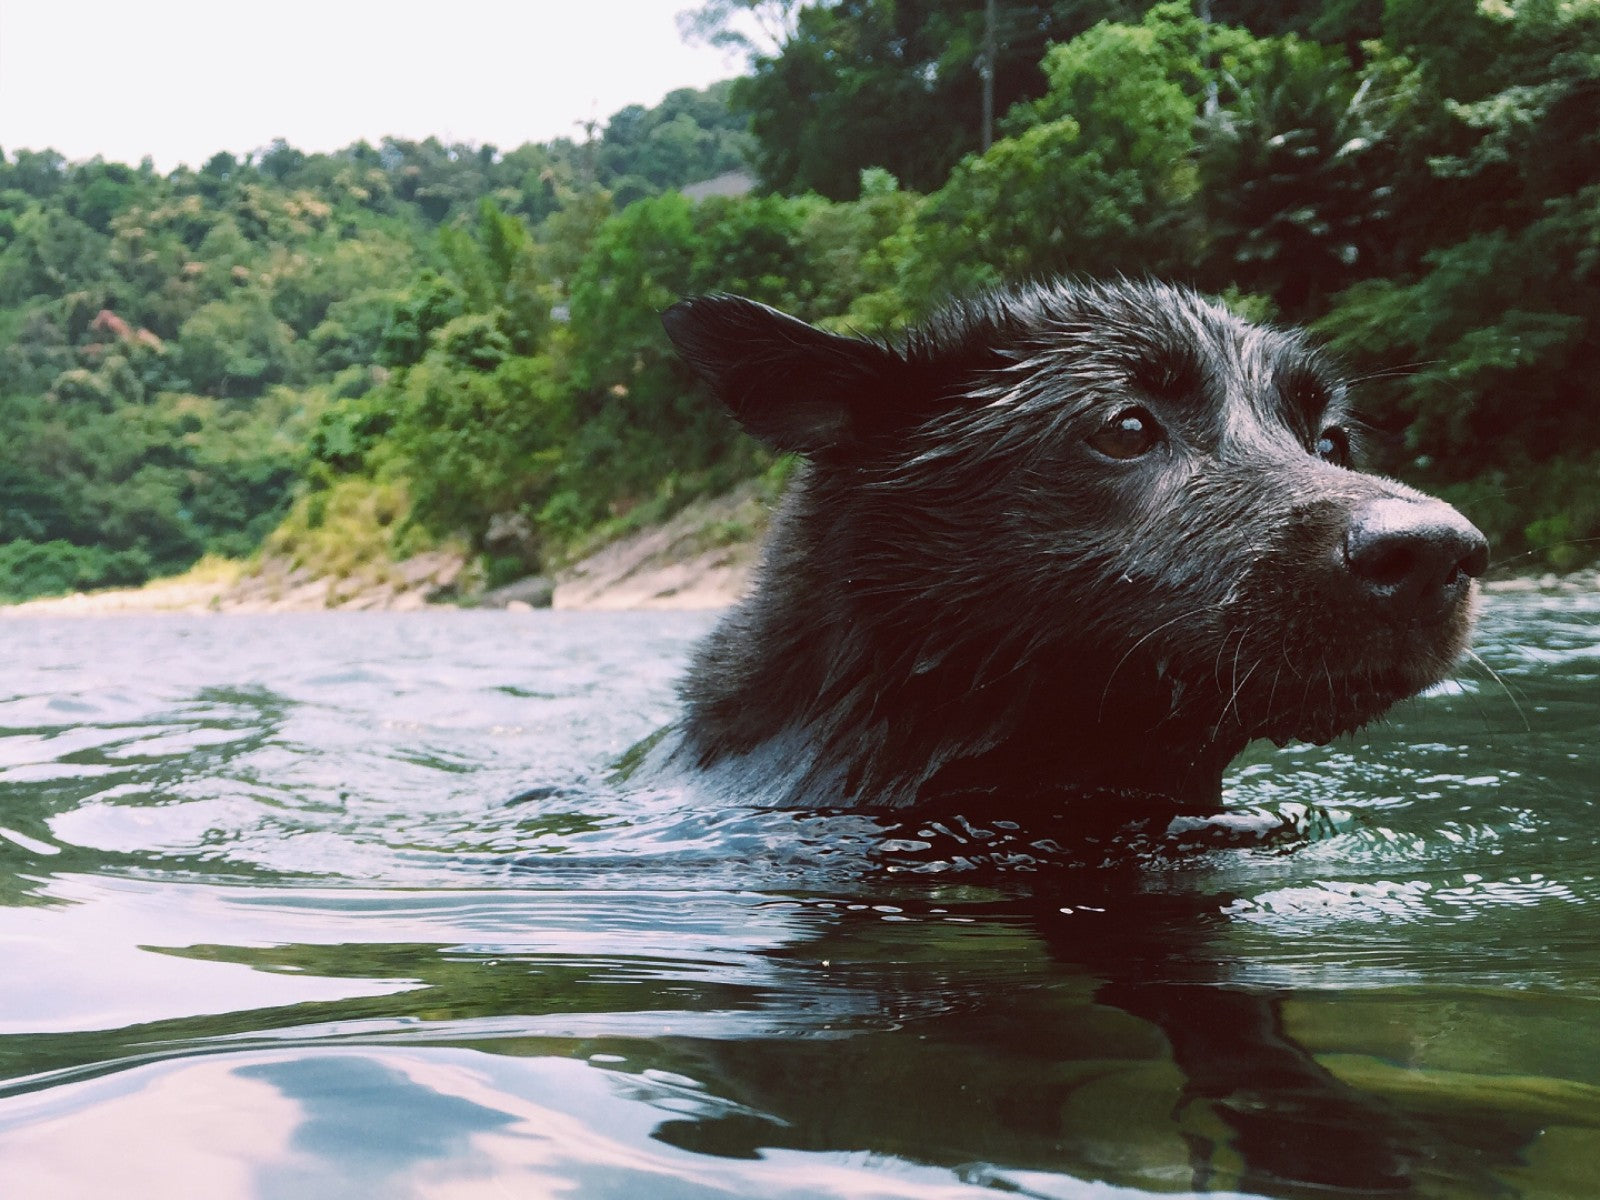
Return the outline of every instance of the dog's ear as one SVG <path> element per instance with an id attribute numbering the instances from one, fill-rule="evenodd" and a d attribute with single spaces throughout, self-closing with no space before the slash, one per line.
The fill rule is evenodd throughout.
<path id="1" fill-rule="evenodd" d="M 746 430 L 775 449 L 811 454 L 847 445 L 878 426 L 891 424 L 888 400 L 900 390 L 892 385 L 906 364 L 896 352 L 872 342 L 828 333 L 768 306 L 738 296 L 714 295 L 683 300 L 662 313 L 663 326 L 679 354 L 710 386 Z"/>

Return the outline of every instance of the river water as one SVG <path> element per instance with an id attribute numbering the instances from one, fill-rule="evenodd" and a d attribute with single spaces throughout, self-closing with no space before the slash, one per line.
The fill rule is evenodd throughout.
<path id="1" fill-rule="evenodd" d="M 859 815 L 715 809 L 682 792 L 619 787 L 608 764 L 673 715 L 672 682 L 708 614 L 423 613 L 5 620 L 0 629 L 0 1192 L 7 1200 L 118 1197 L 945 1197 L 991 1194 L 1094 1198 L 1148 1194 L 1600 1196 L 1600 767 L 1600 597 L 1496 596 L 1485 613 L 1476 663 L 1356 741 L 1249 753 L 1229 777 L 1230 818 L 1199 829 L 1139 830 L 1086 843 L 1062 820 L 1040 827 L 982 811 L 898 824 Z"/>

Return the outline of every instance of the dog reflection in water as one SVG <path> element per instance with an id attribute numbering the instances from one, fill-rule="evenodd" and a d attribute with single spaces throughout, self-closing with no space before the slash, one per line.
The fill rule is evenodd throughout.
<path id="1" fill-rule="evenodd" d="M 645 761 L 734 803 L 880 811 L 918 839 L 942 816 L 1050 823 L 1056 843 L 1101 846 L 1122 827 L 1217 811 L 1224 768 L 1253 739 L 1329 741 L 1443 678 L 1466 648 L 1487 543 L 1452 507 L 1357 467 L 1358 440 L 1338 377 L 1301 335 L 1248 323 L 1189 291 L 1151 283 L 1053 284 L 1001 292 L 954 307 L 892 344 L 836 335 L 737 296 L 691 298 L 663 314 L 670 340 L 748 432 L 806 460 L 777 517 L 754 588 L 701 645 L 684 685 L 685 716 Z M 1227 1185 L 1288 1196 L 1308 1187 L 1397 1192 L 1466 1152 L 1380 1100 L 1341 1083 L 1284 1032 L 1278 995 L 1226 986 L 1231 967 L 1216 948 L 1220 898 L 1153 891 L 1141 864 L 1043 874 L 1018 913 L 1057 959 L 1098 980 L 1095 1011 L 1110 1006 L 1158 1026 L 1187 1082 L 1177 1112 L 1205 1107 L 1210 1136 L 1190 1133 L 1194 1186 L 1216 1185 L 1219 1146 L 1236 1162 Z M 999 1093 L 965 1086 L 901 1042 L 872 1077 L 873 1051 L 843 1055 L 790 1039 L 760 1048 L 723 1047 L 714 1075 L 749 1081 L 750 1100 L 793 1124 L 749 1117 L 667 1123 L 658 1137 L 726 1154 L 782 1144 L 893 1149 L 897 1113 L 951 1113 L 951 1152 L 980 1127 L 1020 1148 L 1015 1127 L 1038 1125 L 1048 1146 L 1071 1134 L 1051 1124 L 1063 1101 L 1024 1069 Z M 801 954 L 845 960 L 865 921 L 847 917 Z M 923 1046 L 948 1025 L 948 1051 L 979 1036 L 954 1015 L 929 1022 Z M 1069 1032 L 1033 1022 L 1037 1067 Z M 920 989 L 887 971 L 882 1004 Z M 928 1076 L 901 1103 L 889 1101 L 896 1077 Z M 1535 1131 L 1506 1130 L 1508 1154 Z M 1014 996 L 972 1001 L 1005 1010 Z M 847 1064 L 859 1078 L 827 1080 Z"/>

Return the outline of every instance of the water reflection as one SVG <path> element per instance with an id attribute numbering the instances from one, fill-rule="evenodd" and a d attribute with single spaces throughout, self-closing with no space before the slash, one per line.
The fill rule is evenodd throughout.
<path id="1" fill-rule="evenodd" d="M 671 714 L 674 665 L 702 625 L 607 619 L 596 624 L 445 615 L 286 622 L 94 622 L 19 640 L 0 709 L 0 947 L 15 985 L 0 990 L 0 1159 L 9 1196 L 537 1195 L 964 1196 L 1003 1191 L 1063 1198 L 1234 1191 L 1256 1195 L 1583 1196 L 1600 1193 L 1600 959 L 1590 917 L 1600 899 L 1600 850 L 1592 835 L 1600 604 L 1549 610 L 1534 602 L 1490 612 L 1483 653 L 1508 687 L 1476 675 L 1409 706 L 1358 745 L 1252 751 L 1233 776 L 1228 818 L 1182 825 L 986 806 L 899 822 L 856 814 L 708 809 L 684 792 L 615 792 L 603 765 Z"/>
<path id="2" fill-rule="evenodd" d="M 256 1177 L 256 1193 L 264 1200 L 304 1200 L 308 1197 L 390 1194 L 409 1172 L 428 1162 L 461 1158 L 475 1135 L 502 1130 L 516 1121 L 513 1115 L 412 1080 L 402 1069 L 370 1058 L 323 1055 L 265 1062 L 236 1069 L 233 1078 L 266 1082 L 298 1109 L 284 1161 L 265 1166 Z"/>
<path id="3" fill-rule="evenodd" d="M 357 902 L 344 919 L 369 925 L 364 941 L 266 946 L 193 945 L 163 953 L 218 967 L 247 962 L 301 987 L 348 978 L 350 996 L 129 1025 L 119 1036 L 58 1035 L 57 1054 L 82 1064 L 24 1084 L 34 1094 L 70 1093 L 72 1080 L 201 1052 L 235 1060 L 273 1046 L 304 1049 L 268 1070 L 236 1072 L 299 1099 L 290 1141 L 254 1152 L 262 1171 L 240 1195 L 274 1194 L 263 1179 L 302 1188 L 313 1175 L 348 1182 L 356 1170 L 400 1170 L 341 1140 L 379 1109 L 394 1129 L 408 1129 L 427 1102 L 382 1070 L 327 1057 L 330 1047 L 446 1047 L 523 1062 L 524 1080 L 552 1071 L 551 1059 L 585 1061 L 619 1085 L 589 1117 L 594 1138 L 649 1107 L 648 1138 L 689 1153 L 758 1164 L 780 1150 L 850 1161 L 926 1164 L 968 1181 L 1043 1172 L 1163 1191 L 1174 1187 L 1296 1197 L 1328 1189 L 1495 1196 L 1551 1123 L 1593 1129 L 1599 1091 L 1462 1070 L 1432 1078 L 1416 1067 L 1375 1065 L 1360 1025 L 1333 1028 L 1358 1051 L 1330 1068 L 1295 1035 L 1308 997 L 1238 986 L 1215 896 L 1140 891 L 1125 878 L 1059 881 L 1008 896 L 907 891 L 821 898 L 614 896 L 580 905 L 560 897 Z M 305 1167 L 306 1145 L 321 1139 L 329 1161 Z M 436 941 L 388 941 L 432 926 Z M 1407 1028 L 1425 1028 L 1436 1013 L 1408 1014 Z M 380 998 L 361 989 L 386 978 L 392 990 Z M 35 1036 L 33 1062 L 51 1057 Z M 520 1161 L 503 1145 L 493 1162 Z M 464 1141 L 449 1153 L 470 1160 Z"/>
<path id="4" fill-rule="evenodd" d="M 1332 1073 L 1289 1033 L 1283 1016 L 1287 994 L 1229 986 L 1234 964 L 1216 950 L 1221 918 L 1206 896 L 1138 895 L 1121 884 L 1050 888 L 1002 905 L 944 907 L 901 920 L 920 932 L 908 936 L 879 912 L 844 906 L 824 936 L 774 953 L 790 966 L 839 986 L 846 975 L 854 994 L 822 1037 L 698 1040 L 677 1045 L 692 1076 L 707 1080 L 742 1107 L 737 1112 L 664 1121 L 654 1136 L 698 1152 L 750 1159 L 772 1148 L 916 1155 L 959 1171 L 979 1162 L 1109 1179 L 1157 1190 L 1180 1187 L 1293 1197 L 1340 1189 L 1375 1195 L 1446 1185 L 1457 1195 L 1500 1195 L 1493 1171 L 1516 1165 L 1549 1114 L 1508 1112 L 1490 1086 L 1471 1102 L 1365 1090 Z M 1016 958 L 1026 969 L 1011 974 L 984 940 L 1025 937 L 1045 946 L 1047 961 Z M 928 934 L 949 922 L 959 931 L 955 940 Z"/>
<path id="5" fill-rule="evenodd" d="M 310 1198 L 378 1195 L 401 1198 L 577 1195 L 628 1200 L 639 1197 L 880 1197 L 886 1200 L 975 1200 L 999 1184 L 1008 1192 L 1089 1200 L 1127 1198 L 1126 1190 L 1078 1183 L 1063 1191 L 1053 1176 L 1030 1181 L 975 1168 L 973 1184 L 905 1159 L 770 1150 L 759 1160 L 718 1158 L 680 1149 L 649 1135 L 666 1111 L 696 1109 L 731 1113 L 734 1107 L 665 1070 L 630 1070 L 602 1054 L 595 1063 L 554 1058 L 514 1060 L 467 1051 L 361 1049 L 294 1058 L 276 1053 L 162 1066 L 79 1088 L 72 1098 L 85 1116 L 64 1119 L 60 1107 L 40 1111 L 27 1139 L 0 1127 L 8 1195 L 66 1200 L 94 1196 Z M 77 1152 L 81 1136 L 118 1151 L 88 1158 Z"/>

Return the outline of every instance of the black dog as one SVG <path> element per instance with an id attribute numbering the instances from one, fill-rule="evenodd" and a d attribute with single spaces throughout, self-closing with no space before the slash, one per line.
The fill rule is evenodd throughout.
<path id="1" fill-rule="evenodd" d="M 716 295 L 675 304 L 662 318 L 675 346 L 751 434 L 811 460 L 777 518 L 754 593 L 727 616 L 700 650 L 684 689 L 687 711 L 675 753 L 747 799 L 816 806 L 906 806 L 948 794 L 1113 792 L 1196 809 L 1216 803 L 1225 766 L 1253 738 L 1325 740 L 1357 728 L 1442 677 L 1465 647 L 1487 548 L 1482 535 L 1450 506 L 1352 467 L 1343 388 L 1301 336 L 1248 324 L 1191 292 L 1155 284 L 1057 285 L 1001 293 L 954 308 L 894 346 L 833 335 L 746 299 Z"/>

